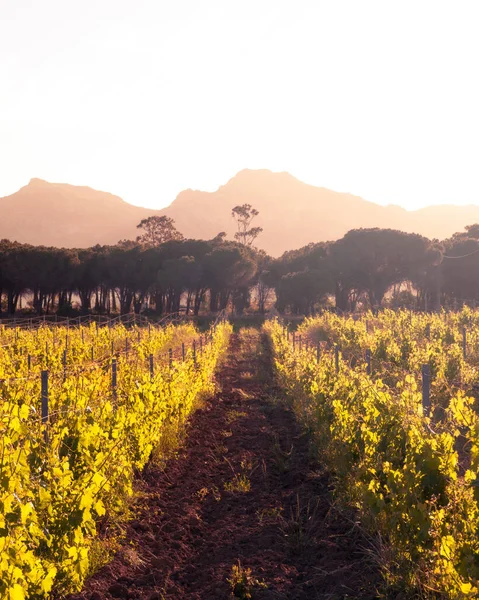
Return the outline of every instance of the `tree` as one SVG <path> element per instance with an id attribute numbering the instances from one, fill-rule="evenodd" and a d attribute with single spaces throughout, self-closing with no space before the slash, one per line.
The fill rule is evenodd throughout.
<path id="1" fill-rule="evenodd" d="M 174 224 L 174 220 L 166 216 L 153 216 L 142 220 L 136 228 L 145 230 L 142 235 L 137 237 L 137 242 L 146 248 L 157 247 L 166 242 L 173 240 L 183 240 L 184 238 L 182 234 L 177 230 Z"/>
<path id="2" fill-rule="evenodd" d="M 216 247 L 204 257 L 204 279 L 210 292 L 210 308 L 212 312 L 226 308 L 231 299 L 236 298 L 236 307 L 239 311 L 245 299 L 239 299 L 238 290 L 248 287 L 256 274 L 257 268 L 252 251 L 233 242 L 228 242 L 220 246 Z"/>
<path id="3" fill-rule="evenodd" d="M 310 314 L 314 309 L 316 303 L 322 301 L 329 291 L 329 282 L 328 278 L 323 271 L 306 269 L 304 271 L 289 273 L 282 277 L 277 287 L 277 293 L 280 305 L 283 307 L 289 306 L 291 311 L 295 314 Z"/>
<path id="4" fill-rule="evenodd" d="M 236 241 L 245 246 L 251 246 L 260 233 L 264 230 L 260 227 L 251 227 L 252 221 L 260 213 L 249 204 L 237 205 L 232 210 L 232 217 L 236 220 L 237 226 L 237 231 L 234 236 Z"/>
<path id="5" fill-rule="evenodd" d="M 479 241 L 475 236 L 473 237 L 466 234 L 456 234 L 449 240 L 444 243 L 445 247 L 445 255 L 441 264 L 442 286 L 443 291 L 453 304 L 466 302 L 471 304 L 479 301 Z M 466 228 L 469 234 L 470 229 Z"/>
<path id="6" fill-rule="evenodd" d="M 288 309 L 295 314 L 311 312 L 316 309 L 316 305 L 325 301 L 334 288 L 331 273 L 330 258 L 328 252 L 328 244 L 322 243 L 312 243 L 302 248 L 286 252 L 278 259 L 269 262 L 268 267 L 262 276 L 268 285 L 275 288 L 276 296 L 276 308 L 282 312 Z"/>
<path id="7" fill-rule="evenodd" d="M 410 234 L 390 229 L 371 228 L 351 230 L 341 239 L 331 245 L 332 267 L 336 282 L 336 297 L 337 307 L 347 311 L 351 300 L 355 301 L 361 294 L 365 294 L 371 307 L 380 306 L 385 294 L 392 285 L 413 280 L 437 260 L 437 253 L 429 251 L 431 244 L 430 240 L 417 234 Z"/>

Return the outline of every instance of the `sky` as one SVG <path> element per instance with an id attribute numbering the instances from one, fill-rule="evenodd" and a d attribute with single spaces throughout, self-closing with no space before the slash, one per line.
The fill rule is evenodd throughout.
<path id="1" fill-rule="evenodd" d="M 436 203 L 479 204 L 479 37 L 477 33 L 479 2 L 471 0 L 109 0 L 0 0 L 0 197 L 14 192 L 34 177 L 92 187 L 116 194 L 134 204 L 156 208 L 167 206 L 183 188 L 214 191 L 243 168 L 262 168 L 288 172 L 308 183 L 355 194 L 380 204 L 398 204 L 410 209 Z"/>

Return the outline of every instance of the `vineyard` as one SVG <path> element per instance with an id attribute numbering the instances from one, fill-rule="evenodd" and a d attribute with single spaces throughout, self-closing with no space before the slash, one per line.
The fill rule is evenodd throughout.
<path id="1" fill-rule="evenodd" d="M 1 327 L 0 336 L 0 596 L 16 600 L 48 596 L 53 588 L 57 594 L 79 590 L 90 569 L 89 555 L 101 521 L 123 511 L 131 494 L 134 475 L 144 467 L 154 449 L 161 446 L 162 440 L 180 430 L 199 398 L 211 390 L 213 372 L 227 344 L 231 326 L 219 321 L 203 335 L 190 325 L 146 326 L 100 325 L 96 323 L 75 327 L 43 324 L 23 329 L 17 326 Z"/>
<path id="2" fill-rule="evenodd" d="M 386 568 L 389 585 L 404 584 L 410 590 L 422 589 L 424 594 L 441 594 L 451 598 L 476 597 L 479 593 L 479 419 L 476 399 L 479 381 L 478 313 L 466 309 L 461 312 L 433 316 L 387 311 L 375 316 L 369 314 L 357 319 L 328 315 L 307 319 L 293 335 L 277 321 L 266 325 L 272 340 L 277 375 L 303 424 L 310 430 L 321 456 L 334 473 L 338 495 L 356 506 L 366 527 L 380 536 L 392 550 Z"/>
<path id="3" fill-rule="evenodd" d="M 244 329 L 236 334 L 221 317 L 204 333 L 185 322 L 153 324 L 135 319 L 82 322 L 78 320 L 3 322 L 0 332 L 0 597 L 11 600 L 38 599 L 80 593 L 76 598 L 270 598 L 269 590 L 285 598 L 471 598 L 479 596 L 479 312 L 468 310 L 432 315 L 403 311 L 343 317 L 330 313 L 304 320 L 294 332 L 277 316 L 267 321 L 260 333 Z M 112 522 L 125 522 L 122 539 L 110 557 L 106 551 Z M 146 503 L 134 504 L 140 488 Z M 171 455 L 181 437 L 186 446 Z M 140 485 L 138 476 L 148 470 Z"/>

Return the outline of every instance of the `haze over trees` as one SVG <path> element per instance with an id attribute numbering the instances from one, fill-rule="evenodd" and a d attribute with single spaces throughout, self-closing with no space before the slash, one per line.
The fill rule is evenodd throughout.
<path id="1" fill-rule="evenodd" d="M 156 215 L 143 220 L 137 226 L 144 232 L 134 240 L 125 240 L 110 246 L 98 245 L 83 249 L 70 249 L 28 245 L 4 239 L 0 241 L 0 315 L 13 315 L 21 308 L 37 314 L 51 313 L 66 314 L 95 312 L 99 314 L 148 310 L 157 315 L 181 311 L 194 315 L 228 308 L 239 314 L 247 310 L 263 313 L 274 304 L 278 310 L 295 314 L 308 314 L 322 308 L 350 311 L 363 307 L 400 306 L 425 309 L 476 303 L 479 299 L 479 224 L 474 224 L 441 242 L 398 230 L 374 228 L 350 230 L 338 241 L 312 243 L 274 259 L 254 245 L 262 231 L 261 227 L 251 225 L 260 212 L 249 204 L 234 206 L 232 213 L 237 221 L 237 233 L 235 241 L 228 241 L 222 231 L 209 240 L 185 239 L 171 218 Z"/>

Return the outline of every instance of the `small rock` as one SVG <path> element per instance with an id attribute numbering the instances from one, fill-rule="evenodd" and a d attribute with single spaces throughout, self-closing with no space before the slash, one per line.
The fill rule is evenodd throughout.
<path id="1" fill-rule="evenodd" d="M 153 558 L 152 558 L 150 563 L 153 569 L 161 569 L 165 566 L 165 562 L 163 558 L 159 557 L 155 557 Z"/>
<path id="2" fill-rule="evenodd" d="M 136 520 L 131 522 L 131 527 L 136 531 L 142 532 L 146 532 L 150 530 L 150 528 L 148 524 L 147 523 Z"/>
<path id="3" fill-rule="evenodd" d="M 128 598 L 129 594 L 128 589 L 127 587 L 119 583 L 115 583 L 110 586 L 108 590 L 111 595 L 116 598 Z"/>

